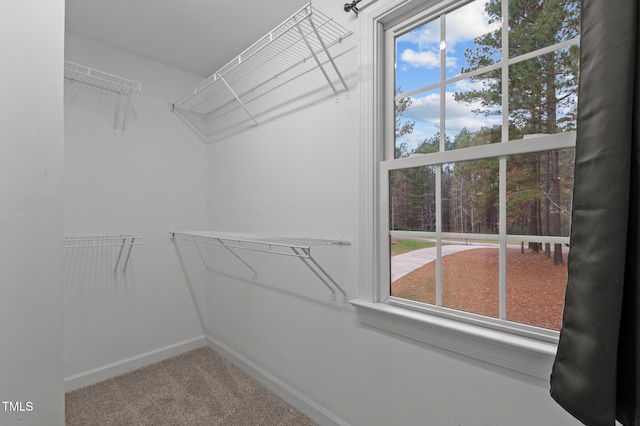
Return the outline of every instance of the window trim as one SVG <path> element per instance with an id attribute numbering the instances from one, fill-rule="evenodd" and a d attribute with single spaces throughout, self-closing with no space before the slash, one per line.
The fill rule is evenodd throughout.
<path id="1" fill-rule="evenodd" d="M 359 15 L 360 31 L 360 112 L 361 120 L 360 209 L 361 227 L 360 231 L 359 298 L 350 301 L 356 309 L 361 323 L 380 330 L 427 344 L 524 374 L 537 379 L 548 380 L 557 348 L 557 335 L 540 329 L 541 334 L 536 337 L 535 332 L 523 334 L 506 326 L 485 323 L 477 318 L 467 321 L 465 312 L 457 318 L 455 314 L 444 316 L 426 309 L 416 309 L 410 302 L 382 294 L 381 273 L 379 266 L 380 255 L 384 249 L 381 228 L 384 214 L 380 204 L 382 182 L 380 170 L 384 169 L 384 109 L 378 107 L 384 99 L 384 51 L 385 29 L 397 24 L 408 12 L 420 8 L 417 16 L 423 16 L 468 3 L 468 0 L 389 0 L 373 2 L 362 8 Z M 468 148 L 470 157 L 485 156 L 492 148 L 488 146 Z M 570 147 L 574 146 L 575 132 L 552 136 L 566 138 L 563 143 Z M 524 143 L 513 141 L 513 152 L 518 153 L 528 149 Z M 400 159 L 408 167 L 424 162 L 419 158 Z M 441 152 L 435 162 L 446 163 L 448 152 Z M 534 151 L 540 150 L 539 144 Z"/>
<path id="2" fill-rule="evenodd" d="M 537 340 L 462 322 L 423 313 L 385 303 L 376 303 L 354 298 L 350 303 L 357 308 L 359 319 L 362 324 L 459 354 L 522 373 L 545 381 L 549 378 L 556 352 L 557 344 Z"/>

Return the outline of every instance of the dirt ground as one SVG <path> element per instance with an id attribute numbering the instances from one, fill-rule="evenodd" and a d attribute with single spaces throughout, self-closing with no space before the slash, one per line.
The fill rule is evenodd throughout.
<path id="1" fill-rule="evenodd" d="M 517 249 L 510 249 L 507 253 L 507 320 L 534 325 L 559 331 L 561 326 L 563 303 L 567 280 L 566 253 L 564 257 L 564 266 L 554 266 L 552 258 L 545 257 L 544 253 L 533 254 L 529 249 L 523 254 Z M 464 251 L 443 257 L 443 306 L 493 317 L 498 317 L 498 250 L 488 248 Z M 435 303 L 435 261 L 401 278 L 392 284 L 392 295 L 428 303 Z"/>

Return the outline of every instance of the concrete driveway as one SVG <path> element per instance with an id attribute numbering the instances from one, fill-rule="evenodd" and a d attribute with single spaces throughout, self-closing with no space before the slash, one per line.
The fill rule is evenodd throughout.
<path id="1" fill-rule="evenodd" d="M 429 263 L 436 259 L 436 247 L 419 249 L 391 257 L 391 280 L 392 282 Z M 462 251 L 481 248 L 497 248 L 497 245 L 448 245 L 442 245 L 442 256 Z"/>

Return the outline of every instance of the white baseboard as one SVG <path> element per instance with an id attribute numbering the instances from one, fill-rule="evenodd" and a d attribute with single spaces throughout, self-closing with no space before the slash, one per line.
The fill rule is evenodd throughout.
<path id="1" fill-rule="evenodd" d="M 254 363 L 211 336 L 207 336 L 206 339 L 208 347 L 223 357 L 260 383 L 283 400 L 321 426 L 349 426 L 349 424 L 282 381 Z"/>
<path id="2" fill-rule="evenodd" d="M 200 336 L 158 349 L 90 370 L 64 378 L 65 386 L 65 392 L 69 392 L 84 387 L 115 377 L 164 360 L 201 347 L 207 346 L 207 341 L 204 336 Z"/>

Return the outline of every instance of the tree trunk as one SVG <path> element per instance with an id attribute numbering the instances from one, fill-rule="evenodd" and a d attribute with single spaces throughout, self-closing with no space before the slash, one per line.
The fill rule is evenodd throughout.
<path id="1" fill-rule="evenodd" d="M 551 185 L 550 186 L 551 175 L 551 169 L 550 165 L 551 161 L 551 154 L 548 150 L 545 155 L 545 171 L 546 175 L 545 182 L 545 190 L 548 195 Z M 545 197 L 545 219 L 544 223 L 545 235 L 551 235 L 550 230 L 550 209 L 551 209 L 549 197 Z M 545 243 L 545 257 L 550 258 L 551 256 L 551 247 L 550 243 Z"/>
<path id="2" fill-rule="evenodd" d="M 533 201 L 530 205 L 530 235 L 539 235 L 538 230 L 538 210 L 537 202 Z M 539 243 L 535 242 L 529 242 L 529 246 L 533 253 L 537 254 L 540 250 Z"/>
<path id="3" fill-rule="evenodd" d="M 561 222 L 560 199 L 559 165 L 558 158 L 558 150 L 552 150 L 552 185 L 550 197 L 552 198 L 554 205 L 551 215 L 552 228 L 555 236 L 561 236 Z M 562 246 L 563 245 L 555 243 L 554 246 L 554 265 L 563 265 Z"/>
<path id="4" fill-rule="evenodd" d="M 550 213 L 551 227 L 554 236 L 560 236 L 562 231 L 561 226 L 561 216 L 560 179 L 558 150 L 551 150 L 551 177 L 550 182 L 551 186 L 549 194 L 550 201 L 552 205 L 552 209 Z M 548 69 L 546 83 L 546 102 L 545 106 L 547 121 L 547 133 L 554 134 L 558 132 L 557 121 L 557 107 L 556 84 L 555 80 L 556 76 L 554 59 L 550 57 L 547 62 Z M 564 264 L 561 244 L 554 244 L 554 265 L 559 266 Z"/>

